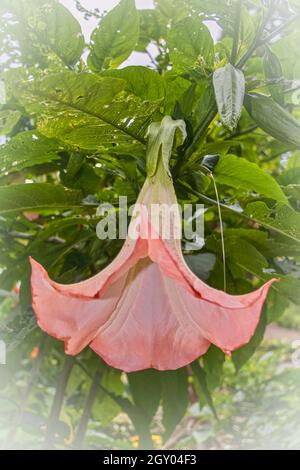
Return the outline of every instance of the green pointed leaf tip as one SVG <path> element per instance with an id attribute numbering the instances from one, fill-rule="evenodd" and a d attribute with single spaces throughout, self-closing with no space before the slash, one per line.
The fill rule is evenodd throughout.
<path id="1" fill-rule="evenodd" d="M 119 4 L 112 10 L 101 20 L 99 25 L 92 34 L 90 47 L 91 52 L 88 58 L 88 63 L 93 71 L 98 72 L 110 68 L 115 68 L 125 61 L 134 49 L 138 41 L 139 35 L 139 16 L 135 6 L 135 0 L 121 0 Z"/>
<path id="2" fill-rule="evenodd" d="M 160 373 L 153 369 L 143 371 L 135 372 L 127 374 L 129 385 L 133 400 L 136 406 L 138 406 L 145 416 L 146 421 L 150 423 L 152 419 L 158 408 L 161 396 L 161 386 Z"/>
<path id="3" fill-rule="evenodd" d="M 150 178 L 155 175 L 159 162 L 159 158 L 162 158 L 162 162 L 166 172 L 170 176 L 169 162 L 173 148 L 182 144 L 186 137 L 186 128 L 184 120 L 174 120 L 169 116 L 165 116 L 161 122 L 153 122 L 148 128 L 146 135 L 148 138 L 147 155 L 146 153 L 147 165 L 147 174 Z"/>
<path id="4" fill-rule="evenodd" d="M 263 339 L 267 323 L 267 317 L 265 308 L 264 308 L 259 324 L 253 336 L 248 344 L 237 350 L 232 353 L 232 360 L 237 371 L 239 371 L 243 366 L 253 355 Z"/>
<path id="5" fill-rule="evenodd" d="M 245 98 L 245 104 L 247 111 L 260 128 L 273 137 L 294 147 L 300 148 L 300 123 L 294 117 L 271 98 L 265 95 L 255 93 L 247 94 Z"/>
<path id="6" fill-rule="evenodd" d="M 185 413 L 188 405 L 188 375 L 185 367 L 177 370 L 160 372 L 161 383 L 162 387 L 162 399 L 163 419 L 163 423 L 165 430 L 165 437 L 170 436 L 174 429 L 179 424 Z"/>
<path id="7" fill-rule="evenodd" d="M 167 43 L 169 50 L 170 58 L 176 71 L 186 72 L 192 69 L 197 69 L 200 71 L 208 67 L 212 67 L 214 63 L 214 43 L 208 28 L 203 24 L 199 17 L 187 17 L 172 26 L 167 39 Z"/>
<path id="8" fill-rule="evenodd" d="M 199 361 L 195 361 L 191 364 L 191 368 L 193 372 L 194 376 L 196 380 L 196 389 L 198 388 L 198 392 L 200 400 L 201 400 L 201 396 L 202 394 L 206 402 L 211 409 L 215 417 L 217 418 L 217 416 L 213 401 L 208 384 L 207 379 L 206 371 L 200 366 Z"/>
<path id="9" fill-rule="evenodd" d="M 213 75 L 213 83 L 219 116 L 223 125 L 231 131 L 237 126 L 242 110 L 245 91 L 245 80 L 243 72 L 241 70 L 237 69 L 230 64 L 216 70 Z"/>
<path id="10" fill-rule="evenodd" d="M 214 172 L 217 182 L 232 187 L 247 191 L 254 191 L 257 193 L 282 203 L 288 204 L 288 200 L 281 188 L 273 177 L 267 173 L 255 164 L 243 158 L 240 158 L 233 155 L 222 156 L 215 168 Z"/>

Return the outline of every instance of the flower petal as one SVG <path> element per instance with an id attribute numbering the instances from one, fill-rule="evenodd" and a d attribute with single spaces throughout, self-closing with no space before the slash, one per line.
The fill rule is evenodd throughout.
<path id="1" fill-rule="evenodd" d="M 111 318 L 99 329 L 97 337 L 90 345 L 93 350 L 112 366 L 128 372 L 149 368 L 164 370 L 176 369 L 189 363 L 205 353 L 210 345 L 209 341 L 203 336 L 201 330 L 189 317 L 180 313 L 181 303 L 175 303 L 173 297 L 178 285 L 170 280 L 168 281 L 159 269 L 159 267 L 148 259 L 142 259 L 129 273 L 126 282 L 126 286 Z"/>
<path id="2" fill-rule="evenodd" d="M 124 284 L 124 280 L 122 278 L 111 286 L 107 291 L 104 297 L 100 299 L 96 298 L 82 299 L 72 295 L 67 295 L 56 290 L 52 285 L 53 281 L 50 280 L 47 273 L 41 265 L 31 259 L 32 269 L 31 285 L 32 287 L 32 306 L 37 318 L 38 323 L 41 329 L 50 335 L 65 342 L 65 349 L 68 354 L 77 354 L 92 341 L 97 334 L 99 328 L 110 316 L 121 294 Z"/>

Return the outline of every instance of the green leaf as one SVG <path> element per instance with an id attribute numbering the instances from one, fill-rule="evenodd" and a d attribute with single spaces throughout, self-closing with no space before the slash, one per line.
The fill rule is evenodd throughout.
<path id="1" fill-rule="evenodd" d="M 281 188 L 273 177 L 267 173 L 254 163 L 248 161 L 248 160 L 231 155 L 227 155 L 221 157 L 214 171 L 218 183 L 248 191 L 254 191 L 257 193 L 280 202 L 288 204 L 288 201 Z"/>
<path id="2" fill-rule="evenodd" d="M 126 81 L 126 90 L 144 100 L 154 101 L 165 97 L 166 92 L 164 79 L 158 72 L 143 66 L 129 66 L 121 69 L 112 69 L 102 73 L 102 76 L 109 76 L 122 79 Z"/>
<path id="3" fill-rule="evenodd" d="M 191 69 L 197 69 L 200 71 L 206 67 L 212 67 L 214 63 L 214 46 L 212 38 L 208 29 L 198 17 L 187 17 L 174 25 L 171 30 L 168 36 L 167 43 L 169 50 L 170 58 L 176 71 L 191 71 Z"/>
<path id="4" fill-rule="evenodd" d="M 211 253 L 201 253 L 197 254 L 189 255 L 184 255 L 184 258 L 187 264 L 190 268 L 199 278 L 203 280 L 207 280 L 211 271 L 212 270 L 216 260 L 215 255 Z"/>
<path id="5" fill-rule="evenodd" d="M 246 95 L 245 100 L 245 104 L 247 111 L 260 128 L 273 137 L 281 141 L 296 147 L 300 147 L 300 124 L 294 117 L 271 98 L 261 94 L 253 94 L 255 93 Z"/>
<path id="6" fill-rule="evenodd" d="M 214 345 L 211 345 L 208 351 L 203 357 L 203 365 L 206 376 L 207 384 L 210 391 L 212 391 L 221 384 L 222 376 L 223 378 L 223 368 L 225 360 L 225 354 L 218 348 Z"/>
<path id="7" fill-rule="evenodd" d="M 88 58 L 88 63 L 93 71 L 101 71 L 104 69 L 117 67 L 124 62 L 134 49 L 139 37 L 139 17 L 136 9 L 134 0 L 121 0 L 119 4 L 112 10 L 101 20 L 99 25 L 92 34 L 91 41 L 91 52 Z"/>
<path id="8" fill-rule="evenodd" d="M 127 374 L 130 389 L 135 405 L 144 413 L 146 421 L 150 424 L 154 415 L 158 408 L 161 396 L 161 384 L 159 372 L 152 369 L 143 371 L 130 373 Z"/>
<path id="9" fill-rule="evenodd" d="M 94 169 L 92 165 L 87 163 L 85 157 L 81 155 L 76 154 L 72 154 L 69 159 L 67 167 L 65 171 L 60 172 L 61 181 L 63 185 L 69 188 L 82 190 L 84 195 L 95 194 L 100 188 L 101 181 Z"/>
<path id="10" fill-rule="evenodd" d="M 265 47 L 264 64 L 265 78 L 271 81 L 274 80 L 275 83 L 268 86 L 269 91 L 272 97 L 279 105 L 284 106 L 284 90 L 282 84 L 276 82 L 283 78 L 283 73 L 282 69 L 281 64 L 277 56 L 273 53 L 269 47 Z"/>
<path id="11" fill-rule="evenodd" d="M 33 210 L 53 209 L 56 210 L 81 206 L 82 195 L 80 191 L 67 190 L 62 185 L 54 185 L 47 183 L 36 183 L 34 184 L 20 184 L 0 187 L 0 215 L 9 214 Z"/>
<path id="12" fill-rule="evenodd" d="M 75 147 L 89 151 L 98 151 L 114 147 L 121 144 L 144 143 L 144 136 L 152 115 L 157 109 L 157 104 L 142 101 L 132 95 L 123 98 L 121 92 L 127 83 L 119 78 L 105 77 L 98 77 L 92 74 L 82 73 L 64 72 L 59 74 L 54 74 L 31 84 L 23 84 L 19 90 L 20 99 L 29 111 L 39 113 L 38 126 L 39 130 L 48 137 L 55 137 Z"/>
<path id="13" fill-rule="evenodd" d="M 241 70 L 237 69 L 230 64 L 216 70 L 213 75 L 213 82 L 218 111 L 222 124 L 231 131 L 235 129 L 239 121 L 243 105 L 245 90 L 245 78 L 243 73 Z"/>
<path id="14" fill-rule="evenodd" d="M 196 361 L 191 364 L 191 368 L 197 381 L 201 391 L 203 394 L 208 405 L 211 409 L 215 417 L 217 418 L 216 410 L 215 409 L 210 391 L 208 387 L 206 373 L 200 365 L 198 361 Z"/>
<path id="15" fill-rule="evenodd" d="M 183 417 L 186 411 L 188 404 L 188 376 L 185 368 L 172 371 L 165 371 L 160 373 L 161 378 L 162 390 L 163 423 L 165 430 L 165 434 L 166 438 L 169 437 L 177 425 Z"/>
<path id="16" fill-rule="evenodd" d="M 279 294 L 281 297 L 285 297 L 286 298 L 290 301 L 297 305 L 300 305 L 300 294 L 299 296 L 300 288 L 300 279 L 295 277 L 286 275 L 287 276 L 282 276 L 280 277 L 280 281 L 276 286 L 276 290 Z"/>
<path id="17" fill-rule="evenodd" d="M 40 51 L 44 48 L 43 54 L 47 59 L 47 53 L 52 52 L 58 56 L 66 65 L 74 65 L 79 59 L 83 51 L 84 41 L 80 26 L 78 22 L 67 9 L 57 1 L 53 0 L 12 0 L 7 3 L 6 8 L 16 15 L 17 23 L 14 30 L 20 41 L 25 41 L 25 47 L 31 46 L 31 55 L 35 48 Z"/>
<path id="18" fill-rule="evenodd" d="M 0 112 L 0 135 L 6 135 L 10 133 L 14 128 L 20 119 L 21 115 L 20 111 L 14 110 L 16 111 L 10 110 L 5 110 Z M 1 104 L 1 100 L 0 98 L 0 102 Z"/>
<path id="19" fill-rule="evenodd" d="M 249 273 L 262 273 L 264 269 L 268 267 L 268 263 L 266 259 L 254 245 L 246 239 L 238 236 L 230 236 L 225 238 L 226 262 L 227 266 L 230 270 L 231 275 L 236 279 L 245 277 L 244 269 Z M 206 248 L 215 252 L 221 256 L 221 247 L 220 240 L 213 235 L 210 235 L 206 240 Z"/>
<path id="20" fill-rule="evenodd" d="M 45 163 L 47 163 L 60 158 L 58 152 L 63 149 L 56 140 L 47 138 L 36 131 L 26 131 L 18 134 L 4 145 L 0 146 L 0 174 L 3 174 L 20 171 L 26 168 Z"/>
<path id="21" fill-rule="evenodd" d="M 300 214 L 290 207 L 280 203 L 271 209 L 263 201 L 256 201 L 248 204 L 245 211 L 248 216 L 257 222 L 262 224 L 270 229 L 274 228 L 278 232 L 289 237 L 295 241 L 300 242 Z"/>
<path id="22" fill-rule="evenodd" d="M 266 310 L 264 307 L 259 324 L 252 338 L 246 345 L 232 353 L 232 359 L 234 364 L 237 371 L 239 371 L 244 364 L 250 359 L 262 341 L 264 336 L 267 320 Z"/>

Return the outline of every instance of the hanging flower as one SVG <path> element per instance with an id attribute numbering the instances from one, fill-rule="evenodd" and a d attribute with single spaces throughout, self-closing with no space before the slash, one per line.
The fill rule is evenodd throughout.
<path id="1" fill-rule="evenodd" d="M 184 121 L 175 121 L 166 116 L 161 123 L 153 123 L 149 128 L 147 158 L 147 177 L 138 199 L 136 207 L 141 207 L 134 212 L 128 231 L 128 236 L 119 254 L 111 264 L 95 276 L 78 284 L 64 285 L 54 282 L 40 264 L 31 258 L 32 271 L 31 282 L 33 307 L 40 327 L 51 336 L 64 341 L 66 354 L 76 355 L 88 345 L 110 365 L 128 372 L 149 368 L 164 370 L 176 369 L 190 363 L 207 351 L 212 342 L 227 354 L 247 343 L 254 333 L 259 321 L 262 308 L 273 279 L 254 292 L 242 295 L 231 295 L 211 287 L 195 276 L 185 263 L 181 249 L 180 237 L 175 235 L 179 219 L 177 211 L 171 211 L 171 238 L 164 237 L 161 228 L 154 227 L 148 213 L 153 204 L 164 204 L 169 207 L 176 205 L 177 201 L 168 167 L 174 140 L 185 137 Z"/>

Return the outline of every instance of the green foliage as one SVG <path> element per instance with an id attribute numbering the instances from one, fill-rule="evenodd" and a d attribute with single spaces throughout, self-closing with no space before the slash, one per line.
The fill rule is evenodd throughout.
<path id="1" fill-rule="evenodd" d="M 188 17 L 175 24 L 168 36 L 168 46 L 170 50 L 170 58 L 174 66 L 174 69 L 179 72 L 198 71 L 199 74 L 203 73 L 206 68 L 212 66 L 214 61 L 214 47 L 212 38 L 208 29 L 201 21 L 199 18 Z"/>
<path id="2" fill-rule="evenodd" d="M 19 213 L 25 211 L 51 209 L 55 211 L 60 209 L 79 206 L 82 199 L 81 193 L 77 191 L 70 191 L 60 185 L 54 185 L 47 183 L 37 183 L 33 184 L 21 184 L 4 186 L 0 187 L 0 214 L 11 214 L 15 212 Z"/>
<path id="3" fill-rule="evenodd" d="M 286 235 L 294 240 L 298 242 L 300 241 L 300 219 L 299 215 L 296 211 L 289 207 L 285 205 L 279 204 L 273 208 L 269 208 L 265 203 L 261 201 L 249 203 L 246 208 L 246 213 L 252 218 L 262 224 L 272 229 L 273 228 L 277 230 L 281 233 Z"/>
<path id="4" fill-rule="evenodd" d="M 144 100 L 154 101 L 159 100 L 164 98 L 166 94 L 166 80 L 154 70 L 141 66 L 129 66 L 122 69 L 112 69 L 102 73 L 102 75 L 119 78 L 125 80 L 126 84 L 125 86 L 127 91 Z"/>
<path id="5" fill-rule="evenodd" d="M 262 129 L 273 137 L 292 146 L 299 147 L 300 145 L 300 125 L 298 120 L 297 120 L 288 112 L 269 97 L 261 94 L 253 94 L 255 93 L 247 95 L 245 103 L 247 110 L 253 119 Z"/>
<path id="6" fill-rule="evenodd" d="M 134 0 L 122 0 L 119 4 L 101 20 L 98 28 L 93 32 L 92 37 L 91 52 L 88 59 L 88 63 L 92 70 L 98 72 L 108 68 L 114 68 L 121 64 L 130 54 L 134 49 L 139 37 L 139 19 Z"/>
<path id="7" fill-rule="evenodd" d="M 270 81 L 269 90 L 272 97 L 277 103 L 284 107 L 284 90 L 283 86 L 280 82 L 283 78 L 283 73 L 280 61 L 279 60 L 276 55 L 272 52 L 270 48 L 266 47 L 264 59 L 264 65 L 265 77 Z"/>
<path id="8" fill-rule="evenodd" d="M 19 133 L 6 143 L 8 144 L 0 146 L 0 154 L 1 166 L 0 173 L 2 176 L 11 172 L 17 172 L 40 164 L 47 163 L 59 159 L 59 152 L 63 150 L 63 146 L 57 140 L 49 139 L 35 131 L 25 131 Z"/>
<path id="9" fill-rule="evenodd" d="M 16 0 L 8 1 L 4 0 L 2 9 L 12 13 L 15 21 L 8 24 L 7 28 L 9 33 L 18 40 L 26 62 L 33 63 L 36 53 L 41 61 L 41 65 L 48 60 L 48 54 L 52 53 L 60 59 L 65 65 L 74 65 L 80 58 L 83 51 L 84 41 L 79 23 L 77 21 L 64 6 L 54 0 Z"/>
<path id="10" fill-rule="evenodd" d="M 169 437 L 175 428 L 179 423 L 185 414 L 188 403 L 188 377 L 186 369 L 182 368 L 175 371 L 166 371 L 161 373 L 162 396 L 163 418 L 163 423 L 166 437 Z"/>
<path id="11" fill-rule="evenodd" d="M 233 362 L 237 370 L 238 371 L 250 358 L 254 353 L 263 339 L 265 331 L 267 321 L 266 316 L 266 311 L 264 310 L 258 326 L 254 335 L 246 346 L 237 351 L 233 352 L 232 357 Z"/>
<path id="12" fill-rule="evenodd" d="M 219 183 L 247 191 L 253 191 L 270 198 L 287 204 L 288 201 L 282 190 L 276 181 L 267 173 L 261 169 L 255 164 L 250 162 L 245 159 L 232 155 L 226 155 L 220 159 L 214 171 Z"/>
<path id="13" fill-rule="evenodd" d="M 245 79 L 242 71 L 233 67 L 231 64 L 227 64 L 226 66 L 218 69 L 213 73 L 213 83 L 219 115 L 223 125 L 232 131 L 237 125 L 242 111 L 245 89 Z"/>
<path id="14" fill-rule="evenodd" d="M 163 372 L 150 370 L 126 375 L 107 366 L 92 351 L 86 350 L 72 363 L 65 401 L 58 404 L 57 435 L 52 443 L 55 448 L 72 447 L 83 412 L 90 417 L 85 445 L 90 448 L 132 447 L 137 433 L 142 447 L 152 447 L 152 435 L 163 435 L 163 446 L 186 414 L 192 396 L 205 411 L 205 404 L 218 413 L 218 390 L 228 363 L 243 371 L 261 341 L 266 322 L 277 320 L 291 303 L 299 304 L 300 221 L 299 216 L 300 139 L 299 88 L 299 28 L 296 20 L 297 2 L 290 0 L 283 16 L 279 5 L 269 9 L 266 2 L 251 2 L 251 14 L 244 2 L 180 0 L 156 0 L 154 10 L 136 10 L 134 0 L 122 0 L 100 20 L 88 45 L 89 53 L 87 60 L 80 24 L 57 0 L 2 0 L 0 10 L 0 137 L 0 336 L 9 342 L 9 366 L 1 377 L 0 436 L 13 446 L 24 439 L 25 447 L 44 446 L 46 425 L 53 402 L 53 389 L 59 388 L 59 372 L 65 369 L 64 354 L 59 343 L 49 338 L 45 349 L 30 306 L 28 255 L 32 256 L 45 266 L 53 278 L 64 283 L 78 282 L 102 270 L 119 252 L 123 241 L 98 239 L 95 230 L 98 219 L 96 208 L 100 202 L 117 202 L 119 196 L 128 195 L 130 203 L 134 203 L 146 173 L 146 130 L 150 124 L 170 115 L 186 126 L 187 138 L 171 148 L 165 135 L 165 162 L 169 167 L 180 203 L 205 203 L 205 245 L 185 255 L 187 263 L 198 276 L 214 287 L 223 289 L 223 270 L 218 203 L 209 173 L 213 172 L 217 184 L 223 221 L 228 292 L 238 294 L 249 292 L 273 276 L 281 281 L 273 285 L 259 327 L 249 344 L 234 353 L 232 359 L 224 364 L 224 354 L 213 345 L 201 359 L 187 368 Z M 145 66 L 125 66 L 124 62 L 134 50 L 145 54 Z M 221 29 L 219 37 L 212 39 L 206 20 L 215 21 Z M 157 152 L 162 150 L 155 124 L 151 128 L 158 141 Z M 89 410 L 87 405 L 89 393 L 97 395 Z M 42 351 L 36 363 L 32 357 L 37 346 Z M 20 422 L 17 418 L 19 408 L 24 415 Z M 119 422 L 121 412 L 126 424 Z M 276 27 L 276 37 L 269 33 Z M 13 396 L 8 405 L 7 395 Z"/>

